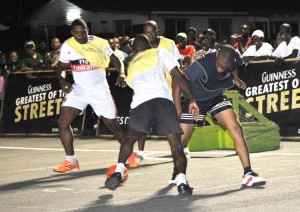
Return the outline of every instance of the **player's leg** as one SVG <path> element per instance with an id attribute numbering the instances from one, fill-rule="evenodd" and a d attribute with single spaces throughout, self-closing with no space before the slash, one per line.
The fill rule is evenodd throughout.
<path id="1" fill-rule="evenodd" d="M 182 195 L 188 194 L 188 195 L 192 194 L 192 188 L 190 188 L 186 180 L 186 175 L 187 159 L 183 151 L 181 140 L 181 135 L 183 132 L 180 126 L 176 109 L 172 101 L 165 99 L 159 98 L 155 100 L 156 106 L 155 123 L 156 129 L 158 134 L 166 134 L 170 147 L 173 159 L 174 167 L 178 171 L 177 180 L 177 187 L 179 194 L 184 194 Z M 168 110 L 168 113 L 164 112 Z"/>
<path id="2" fill-rule="evenodd" d="M 111 95 L 109 90 L 104 90 L 101 92 L 98 91 L 101 90 L 101 86 L 100 88 L 95 88 L 95 90 L 93 94 L 93 98 L 89 97 L 89 103 L 98 117 L 100 117 L 105 125 L 113 134 L 120 144 L 122 141 L 126 136 L 126 130 L 124 129 L 118 124 L 117 119 L 117 112 L 116 108 L 115 103 Z"/>
<path id="3" fill-rule="evenodd" d="M 212 108 L 211 113 L 215 119 L 229 131 L 234 141 L 234 146 L 237 153 L 244 169 L 244 175 L 242 185 L 251 186 L 263 185 L 267 182 L 263 178 L 257 177 L 256 173 L 252 171 L 250 160 L 249 153 L 246 141 L 244 136 L 242 127 L 240 123 L 237 119 L 236 113 L 233 108 L 229 107 L 231 104 L 226 98 L 224 100 L 217 104 Z"/>
<path id="4" fill-rule="evenodd" d="M 183 149 L 180 140 L 181 135 L 179 134 L 167 134 L 167 138 L 170 146 L 173 159 L 174 166 L 178 173 L 176 179 L 177 186 L 179 194 L 188 194 L 188 195 L 192 194 L 192 188 L 190 188 L 186 180 L 187 159 L 183 151 Z"/>
<path id="5" fill-rule="evenodd" d="M 131 129 L 129 129 L 129 131 L 128 135 L 121 144 L 119 153 L 118 162 L 114 173 L 107 179 L 105 183 L 105 187 L 111 190 L 115 190 L 120 184 L 122 181 L 122 177 L 123 171 L 125 167 L 125 164 L 130 154 L 132 153 L 134 144 L 137 140 L 138 137 L 142 134 L 141 132 L 137 132 Z"/>
<path id="6" fill-rule="evenodd" d="M 143 133 L 138 140 L 138 151 L 135 151 L 129 156 L 128 161 L 129 168 L 138 168 L 140 166 L 140 162 L 144 159 L 144 150 L 146 135 L 146 133 Z"/>
<path id="7" fill-rule="evenodd" d="M 79 114 L 80 110 L 77 109 L 72 107 L 64 106 L 62 107 L 61 108 L 60 113 L 58 121 L 59 133 L 62 144 L 65 150 L 66 156 L 66 160 L 62 162 L 59 166 L 58 166 L 52 169 L 57 172 L 63 173 L 71 171 L 78 170 L 79 168 L 78 162 L 74 153 L 74 145 L 73 147 L 74 138 L 73 133 L 71 128 L 71 124 Z"/>
<path id="8" fill-rule="evenodd" d="M 234 141 L 234 145 L 236 152 L 238 155 L 244 168 L 249 167 L 251 167 L 248 148 L 246 143 L 241 125 L 238 121 L 235 112 L 232 108 L 219 112 L 218 114 L 214 115 L 214 118 L 229 131 Z"/>
<path id="9" fill-rule="evenodd" d="M 107 179 L 105 183 L 105 187 L 111 190 L 115 190 L 120 183 L 122 179 L 122 175 L 125 165 L 126 161 L 131 153 L 133 152 L 133 147 L 135 142 L 140 138 L 142 134 L 148 132 L 153 122 L 153 105 L 151 100 L 138 105 L 136 108 L 131 109 L 130 114 L 130 127 L 127 135 L 125 139 L 121 144 L 119 155 L 118 162 L 115 172 Z"/>
<path id="10" fill-rule="evenodd" d="M 106 118 L 102 116 L 101 118 L 106 127 L 112 132 L 115 137 L 119 142 L 120 143 L 122 143 L 126 136 L 127 131 L 126 133 L 125 129 L 121 128 L 119 124 L 117 123 L 117 119 L 112 119 Z"/>
<path id="11" fill-rule="evenodd" d="M 187 145 L 190 138 L 193 132 L 195 124 L 180 123 L 180 127 L 182 128 L 183 132 L 183 134 L 181 136 L 181 142 L 183 149 L 187 148 Z M 167 183 L 176 185 L 177 183 L 177 176 L 179 172 L 178 171 L 174 165 L 174 167 L 171 179 L 171 180 Z M 189 158 L 185 151 L 184 152 L 186 158 Z"/>

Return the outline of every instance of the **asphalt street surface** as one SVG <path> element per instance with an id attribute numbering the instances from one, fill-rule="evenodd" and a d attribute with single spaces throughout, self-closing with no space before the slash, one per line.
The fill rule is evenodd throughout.
<path id="1" fill-rule="evenodd" d="M 88 137 L 75 139 L 75 152 L 80 164 L 80 171 L 63 174 L 53 172 L 52 168 L 65 159 L 65 154 L 58 137 L 0 137 L 0 211 L 6 212 L 65 211 L 90 211 L 133 212 L 137 211 L 148 212 L 152 211 L 173 212 L 182 211 L 186 212 L 211 211 L 256 211 L 271 212 L 281 211 L 296 212 L 300 211 L 300 139 L 282 139 L 280 149 L 278 150 L 250 154 L 253 170 L 266 179 L 267 183 L 264 187 L 246 188 L 241 186 L 243 170 L 240 162 L 234 150 L 217 150 L 198 152 L 191 152 L 192 157 L 188 161 L 187 178 L 190 186 L 194 188 L 193 196 L 178 196 L 177 187 L 166 184 L 171 177 L 173 166 L 170 151 L 167 141 L 162 138 L 148 138 L 146 142 L 146 157 L 138 169 L 129 169 L 129 178 L 125 185 L 112 192 L 104 187 L 106 169 L 117 161 L 119 149 L 119 144 L 116 140 L 109 138 Z"/>

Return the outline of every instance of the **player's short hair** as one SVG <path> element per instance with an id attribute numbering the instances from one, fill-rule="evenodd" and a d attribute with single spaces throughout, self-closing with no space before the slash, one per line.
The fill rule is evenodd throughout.
<path id="1" fill-rule="evenodd" d="M 85 28 L 83 29 L 87 29 L 88 27 L 85 21 L 84 20 L 79 18 L 80 19 L 76 19 L 72 22 L 71 27 L 71 29 L 72 31 L 75 26 L 81 26 Z"/>
<path id="2" fill-rule="evenodd" d="M 144 26 L 148 25 L 152 26 L 154 30 L 158 30 L 159 29 L 157 23 L 153 20 L 149 20 L 145 22 L 144 25 Z"/>
<path id="3" fill-rule="evenodd" d="M 133 41 L 132 47 L 135 52 L 144 51 L 142 50 L 150 49 L 151 47 L 150 42 L 148 38 L 145 34 L 140 33 L 136 35 L 134 40 Z"/>
<path id="4" fill-rule="evenodd" d="M 224 44 L 220 49 L 218 53 L 218 57 L 220 57 L 224 63 L 229 64 L 231 64 L 234 60 L 235 56 L 237 53 L 234 48 L 234 47 L 228 44 Z"/>

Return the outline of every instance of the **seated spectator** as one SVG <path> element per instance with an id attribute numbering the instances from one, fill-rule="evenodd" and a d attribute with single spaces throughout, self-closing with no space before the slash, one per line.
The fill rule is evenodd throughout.
<path id="1" fill-rule="evenodd" d="M 201 37 L 199 41 L 199 43 L 201 47 L 202 48 L 198 51 L 196 53 L 194 56 L 195 59 L 199 59 L 203 57 L 207 54 L 212 53 L 218 51 L 215 49 L 210 48 L 210 43 L 208 39 L 206 38 L 208 37 Z"/>
<path id="2" fill-rule="evenodd" d="M 251 44 L 250 30 L 249 26 L 245 24 L 242 24 L 239 29 L 239 36 L 237 36 L 237 41 L 234 45 L 234 48 L 236 49 L 240 52 L 241 56 L 247 49 Z"/>
<path id="3" fill-rule="evenodd" d="M 54 37 L 53 39 L 52 37 L 51 44 L 52 51 L 51 52 L 51 56 L 53 59 L 53 63 L 51 64 L 51 68 L 53 68 L 57 67 L 57 66 L 59 62 L 59 57 L 61 46 L 62 45 L 60 39 L 56 37 Z"/>
<path id="4" fill-rule="evenodd" d="M 206 37 L 207 38 L 210 44 L 210 48 L 213 49 L 219 50 L 223 45 L 217 42 L 216 39 L 216 32 L 212 29 L 206 29 L 206 31 L 205 29 L 203 33 L 204 37 Z"/>
<path id="5" fill-rule="evenodd" d="M 197 32 L 196 28 L 192 27 L 190 27 L 187 31 L 187 45 L 194 45 L 194 47 L 197 40 L 196 35 L 197 37 Z"/>
<path id="6" fill-rule="evenodd" d="M 132 48 L 132 45 L 134 38 L 131 39 L 127 41 L 123 42 L 123 47 L 125 51 L 128 55 L 124 60 L 124 65 L 127 70 L 127 68 L 129 63 L 133 57 L 134 55 Z"/>
<path id="7" fill-rule="evenodd" d="M 112 50 L 113 50 L 116 56 L 120 58 L 118 59 L 121 59 L 121 61 L 125 61 L 124 60 L 128 55 L 124 52 L 120 50 L 120 43 L 118 38 L 116 37 L 109 39 L 108 41 Z"/>
<path id="8" fill-rule="evenodd" d="M 7 58 L 5 53 L 1 52 L 0 53 L 0 64 L 3 64 L 5 67 L 6 69 L 7 63 Z"/>
<path id="9" fill-rule="evenodd" d="M 21 60 L 22 66 L 21 71 L 29 71 L 38 70 L 42 69 L 44 60 L 43 61 L 43 57 L 40 53 L 36 52 L 35 47 L 36 49 L 35 43 L 31 40 L 27 40 L 29 41 L 26 41 L 24 46 L 25 50 L 25 55 L 23 59 Z"/>
<path id="10" fill-rule="evenodd" d="M 282 41 L 274 51 L 272 54 L 272 58 L 276 59 L 277 58 L 285 59 L 288 58 L 300 58 L 300 38 L 297 36 L 292 37 L 291 33 L 292 31 L 290 24 L 286 23 L 285 23 L 281 25 L 279 31 L 279 38 L 276 39 L 280 40 L 281 39 Z"/>
<path id="11" fill-rule="evenodd" d="M 260 30 L 255 30 L 252 35 L 252 44 L 254 45 L 249 46 L 249 48 L 243 53 L 242 58 L 245 63 L 249 62 L 251 60 L 264 60 L 269 59 L 269 58 L 273 51 L 273 48 L 270 43 L 264 42 L 264 32 Z"/>
<path id="12" fill-rule="evenodd" d="M 10 73 L 17 71 L 20 71 L 22 67 L 22 65 L 20 61 L 21 57 L 18 51 L 14 50 L 9 53 L 8 63 L 7 66 L 8 66 L 7 69 Z"/>
<path id="13" fill-rule="evenodd" d="M 5 76 L 4 76 L 6 72 L 6 70 L 5 65 L 0 63 L 0 109 L 1 109 L 3 98 L 4 100 L 4 96 L 5 82 Z"/>
<path id="14" fill-rule="evenodd" d="M 42 41 L 38 43 L 36 51 L 42 55 L 44 55 L 47 50 L 48 52 L 48 46 L 47 48 L 46 42 Z"/>
<path id="15" fill-rule="evenodd" d="M 188 65 L 190 62 L 191 58 L 195 53 L 196 51 L 194 46 L 192 45 L 187 45 L 187 35 L 185 33 L 181 32 L 176 37 L 176 46 L 181 56 L 181 61 L 183 66 Z"/>
<path id="16" fill-rule="evenodd" d="M 283 42 L 283 40 L 281 36 L 280 37 L 280 33 L 277 33 L 275 41 L 273 43 L 273 49 L 276 49 L 279 45 L 279 44 Z"/>
<path id="17" fill-rule="evenodd" d="M 51 70 L 53 69 L 52 64 L 54 64 L 55 60 L 54 57 L 53 59 L 50 51 L 46 51 L 43 56 L 44 58 L 44 63 L 42 67 L 42 69 L 47 70 Z"/>

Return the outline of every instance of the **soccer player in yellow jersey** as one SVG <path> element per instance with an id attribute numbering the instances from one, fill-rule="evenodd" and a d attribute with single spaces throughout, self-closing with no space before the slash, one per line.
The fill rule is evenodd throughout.
<path id="1" fill-rule="evenodd" d="M 179 63 L 180 61 L 180 54 L 174 40 L 169 39 L 162 36 L 158 36 L 159 32 L 159 29 L 156 22 L 152 20 L 149 20 L 144 23 L 144 30 L 143 28 L 144 33 L 148 38 L 150 42 L 151 47 L 154 48 L 162 48 L 166 50 L 172 54 Z M 132 153 L 128 159 L 130 169 L 131 168 L 138 168 L 140 164 L 140 163 L 144 158 L 144 149 L 145 143 L 146 133 L 141 136 L 141 137 L 138 142 L 138 147 L 139 151 Z M 172 94 L 172 89 L 174 81 L 171 76 L 168 72 L 165 72 L 165 75 L 169 89 L 169 90 Z M 180 108 L 181 109 L 180 103 L 180 99 L 174 99 L 174 103 L 176 107 L 178 116 L 180 116 L 181 112 Z"/>
<path id="2" fill-rule="evenodd" d="M 128 68 L 128 74 L 125 79 L 127 84 L 133 89 L 134 93 L 131 105 L 130 116 L 130 123 L 129 134 L 121 144 L 117 166 L 115 172 L 105 181 L 105 187 L 111 190 L 115 190 L 122 180 L 122 174 L 125 167 L 125 163 L 132 152 L 134 144 L 143 133 L 148 133 L 154 122 L 158 133 L 166 135 L 171 149 L 174 165 L 179 172 L 176 183 L 178 191 L 180 195 L 192 195 L 192 190 L 187 183 L 185 175 L 186 173 L 187 160 L 183 151 L 180 138 L 182 131 L 179 123 L 176 109 L 172 100 L 173 99 L 168 87 L 165 75 L 166 70 L 175 78 L 178 84 L 191 100 L 189 106 L 189 112 L 196 120 L 199 114 L 199 110 L 197 106 L 189 83 L 186 77 L 179 69 L 180 66 L 174 56 L 164 49 L 160 48 L 151 48 L 149 40 L 144 34 L 138 34 L 133 42 L 133 49 L 136 54 L 131 61 Z"/>

